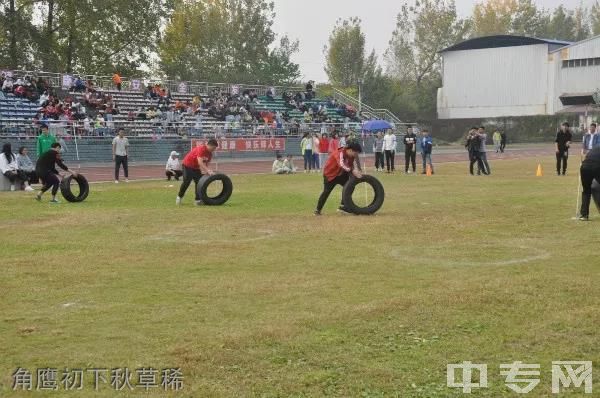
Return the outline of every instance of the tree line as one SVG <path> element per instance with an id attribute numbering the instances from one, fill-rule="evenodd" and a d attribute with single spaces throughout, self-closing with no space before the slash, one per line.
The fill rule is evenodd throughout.
<path id="1" fill-rule="evenodd" d="M 364 102 L 372 106 L 388 108 L 405 120 L 418 121 L 432 120 L 436 118 L 436 106 L 437 90 L 441 85 L 441 50 L 467 39 L 498 34 L 519 35 L 573 42 L 600 35 L 600 4 L 597 0 L 590 8 L 580 6 L 574 9 L 568 9 L 561 5 L 552 10 L 538 7 L 532 0 L 485 0 L 475 5 L 471 16 L 462 18 L 458 15 L 454 0 L 410 0 L 404 2 L 398 15 L 396 28 L 391 34 L 388 48 L 380 63 L 373 52 L 368 52 L 365 46 L 365 36 L 358 18 L 339 20 L 333 29 L 324 52 L 326 63 L 325 69 L 332 85 L 344 87 L 348 94 L 357 95 L 359 80 L 361 84 Z"/>
<path id="2" fill-rule="evenodd" d="M 56 72 L 110 74 L 116 71 L 127 76 L 167 76 L 173 79 L 264 84 L 295 84 L 301 76 L 299 65 L 291 60 L 299 48 L 299 42 L 286 36 L 278 36 L 273 30 L 275 14 L 273 1 L 267 0 L 0 0 L 0 67 Z M 435 117 L 436 93 L 441 83 L 439 50 L 466 39 L 493 34 L 512 34 L 575 41 L 600 34 L 600 5 L 597 1 L 589 9 L 582 6 L 570 10 L 562 6 L 552 10 L 538 7 L 532 0 L 484 0 L 476 5 L 469 17 L 459 17 L 453 0 L 404 0 L 397 17 L 397 27 L 390 35 L 389 47 L 380 61 L 374 51 L 367 52 L 365 36 L 359 18 L 340 20 L 334 26 L 324 51 L 324 67 L 331 83 L 357 96 L 357 82 L 362 81 L 364 101 L 372 106 L 388 108 L 407 120 L 427 120 Z"/>

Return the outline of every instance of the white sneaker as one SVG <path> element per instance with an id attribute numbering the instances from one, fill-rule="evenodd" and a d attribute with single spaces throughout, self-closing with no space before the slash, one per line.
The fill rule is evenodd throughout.
<path id="1" fill-rule="evenodd" d="M 31 192 L 36 190 L 30 186 L 26 186 L 25 189 L 25 191 Z"/>
<path id="2" fill-rule="evenodd" d="M 199 200 L 197 200 L 196 202 L 195 200 L 195 205 L 198 206 L 202 206 L 204 205 L 203 201 Z"/>
<path id="3" fill-rule="evenodd" d="M 176 199 L 176 204 L 177 206 L 181 205 L 182 198 L 178 197 Z"/>
<path id="4" fill-rule="evenodd" d="M 15 191 L 15 185 L 11 185 L 10 187 L 10 191 Z"/>
<path id="5" fill-rule="evenodd" d="M 127 177 L 125 181 L 127 183 L 129 183 L 129 179 Z"/>
<path id="6" fill-rule="evenodd" d="M 115 180 L 115 184 L 119 184 L 119 181 L 117 180 Z"/>

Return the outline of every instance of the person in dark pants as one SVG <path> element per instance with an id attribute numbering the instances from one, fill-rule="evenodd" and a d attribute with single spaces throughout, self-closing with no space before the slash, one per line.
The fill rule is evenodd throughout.
<path id="1" fill-rule="evenodd" d="M 587 153 L 581 165 L 581 180 L 583 189 L 579 220 L 584 221 L 589 221 L 589 210 L 592 193 L 592 185 L 595 180 L 600 183 L 600 147 L 596 147 Z M 600 206 L 600 204 L 596 202 L 596 206 Z"/>
<path id="2" fill-rule="evenodd" d="M 405 173 L 408 174 L 409 172 L 409 165 L 412 164 L 412 172 L 416 174 L 416 157 L 417 137 L 414 133 L 413 128 L 409 127 L 403 141 L 405 146 Z"/>
<path id="3" fill-rule="evenodd" d="M 75 177 L 77 177 L 77 173 L 68 169 L 68 168 L 62 161 L 60 153 L 61 147 L 60 143 L 53 143 L 50 149 L 39 157 L 36 164 L 36 173 L 40 178 L 43 184 L 41 191 L 36 196 L 36 201 L 41 201 L 42 195 L 52 187 L 52 196 L 51 203 L 60 203 L 56 198 L 60 183 L 58 171 L 56 169 L 56 164 L 62 169 L 71 173 Z"/>
<path id="4" fill-rule="evenodd" d="M 484 165 L 480 156 L 479 151 L 481 147 L 480 137 L 478 133 L 478 128 L 472 127 L 468 134 L 465 146 L 468 150 L 470 163 L 469 168 L 470 175 L 474 175 L 474 166 L 477 162 L 478 170 L 477 175 L 481 175 L 481 172 L 486 173 Z"/>
<path id="5" fill-rule="evenodd" d="M 314 214 L 320 216 L 323 208 L 329 196 L 337 184 L 344 186 L 352 174 L 357 178 L 361 178 L 362 174 L 355 166 L 355 161 L 362 152 L 362 147 L 357 141 L 351 141 L 344 147 L 339 149 L 331 154 L 323 168 L 323 173 L 324 187 L 318 201 L 317 207 Z M 342 197 L 342 201 L 338 211 L 346 212 Z"/>
<path id="6" fill-rule="evenodd" d="M 395 173 L 395 153 L 397 144 L 397 140 L 395 134 L 394 135 L 391 129 L 386 132 L 386 134 L 384 137 L 384 144 L 383 148 L 384 150 L 386 163 L 387 173 Z"/>
<path id="7" fill-rule="evenodd" d="M 500 149 L 501 153 L 504 153 L 506 147 L 507 141 L 507 137 L 505 132 L 503 131 L 501 134 L 501 140 Z"/>
<path id="8" fill-rule="evenodd" d="M 555 141 L 556 145 L 556 157 L 557 161 L 556 165 L 557 175 L 561 176 L 561 169 L 563 177 L 566 173 L 568 162 L 569 150 L 572 139 L 572 135 L 570 131 L 570 126 L 566 122 L 561 125 L 561 129 L 557 132 Z"/>
<path id="9" fill-rule="evenodd" d="M 198 195 L 198 183 L 202 175 L 213 175 L 214 173 L 208 166 L 208 165 L 212 159 L 213 154 L 218 147 L 218 142 L 214 139 L 210 139 L 206 145 L 199 145 L 190 151 L 185 157 L 182 164 L 183 166 L 183 181 L 180 188 L 178 196 L 176 199 L 176 205 L 180 205 L 184 196 L 192 181 L 195 183 L 196 201 L 196 205 L 201 205 L 202 203 Z"/>
<path id="10" fill-rule="evenodd" d="M 119 172 L 122 164 L 123 168 L 125 177 L 127 182 L 129 182 L 128 177 L 128 154 L 129 144 L 128 140 L 124 135 L 124 129 L 120 128 L 118 131 L 118 135 L 113 139 L 112 146 L 113 161 L 115 161 L 115 183 L 118 184 L 119 182 Z"/>
<path id="11" fill-rule="evenodd" d="M 375 167 L 377 171 L 384 171 L 385 164 L 384 159 L 384 154 L 383 150 L 384 142 L 383 136 L 381 132 L 378 132 L 374 140 Z"/>

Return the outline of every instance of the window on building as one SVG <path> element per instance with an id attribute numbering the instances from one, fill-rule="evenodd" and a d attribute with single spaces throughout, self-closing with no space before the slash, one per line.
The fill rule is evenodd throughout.
<path id="1" fill-rule="evenodd" d="M 600 58 L 596 58 L 595 57 L 594 62 L 595 60 L 594 65 L 599 66 L 600 66 Z"/>
<path id="2" fill-rule="evenodd" d="M 587 65 L 587 59 L 582 59 L 581 62 L 581 67 L 586 67 Z"/>
<path id="3" fill-rule="evenodd" d="M 562 60 L 562 66 L 563 68 L 567 68 L 569 67 L 568 62 L 568 60 L 564 60 L 563 62 Z"/>
<path id="4" fill-rule="evenodd" d="M 569 60 L 568 63 L 568 67 L 573 68 L 571 67 L 575 67 L 575 60 Z"/>
<path id="5" fill-rule="evenodd" d="M 581 61 L 580 59 L 576 59 L 575 61 L 574 59 L 574 66 L 576 67 L 580 67 L 581 65 Z"/>

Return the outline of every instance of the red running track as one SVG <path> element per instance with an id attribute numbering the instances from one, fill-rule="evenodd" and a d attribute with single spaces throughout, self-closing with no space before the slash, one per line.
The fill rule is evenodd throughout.
<path id="1" fill-rule="evenodd" d="M 214 169 L 229 175 L 240 174 L 251 174 L 270 173 L 273 160 L 255 160 L 249 159 L 242 161 L 225 160 L 212 165 Z M 501 154 L 497 154 L 493 152 L 488 152 L 488 160 L 493 161 L 540 157 L 553 154 L 552 147 L 544 148 L 537 147 L 533 148 L 514 149 Z M 129 166 L 130 180 L 147 180 L 164 178 L 164 165 L 148 164 L 138 165 L 134 163 Z M 91 166 L 83 164 L 79 171 L 91 182 L 105 182 L 114 180 L 114 165 L 108 164 Z M 434 163 L 468 162 L 468 156 L 466 152 L 440 153 L 432 155 Z M 402 170 L 404 165 L 404 153 L 396 155 L 396 164 L 398 170 Z M 296 157 L 294 163 L 302 172 L 303 161 L 300 157 Z M 374 159 L 370 154 L 367 158 L 367 167 L 373 167 Z M 420 167 L 420 155 L 417 153 L 417 166 Z M 70 164 L 71 168 L 76 168 L 74 164 Z"/>

